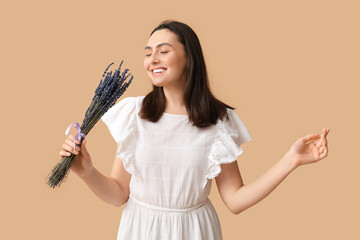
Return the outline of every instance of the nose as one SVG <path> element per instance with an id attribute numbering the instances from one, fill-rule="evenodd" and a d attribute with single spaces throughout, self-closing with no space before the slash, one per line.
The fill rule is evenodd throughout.
<path id="1" fill-rule="evenodd" d="M 155 53 L 154 52 L 151 56 L 151 63 L 154 64 L 158 63 L 159 62 L 158 55 Z"/>

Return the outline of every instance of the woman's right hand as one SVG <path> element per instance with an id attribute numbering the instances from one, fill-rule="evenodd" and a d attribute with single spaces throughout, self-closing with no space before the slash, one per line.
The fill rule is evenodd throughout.
<path id="1" fill-rule="evenodd" d="M 78 144 L 80 143 L 78 139 L 76 139 L 75 143 L 75 149 L 74 151 L 73 144 L 75 138 L 74 136 L 70 134 L 65 140 L 65 142 L 62 146 L 63 149 L 59 152 L 59 155 L 63 157 L 66 156 L 70 156 L 71 154 L 72 153 L 76 155 L 73 160 L 72 167 L 71 165 L 71 170 L 77 174 L 80 177 L 87 175 L 93 168 L 93 166 L 91 158 L 89 153 L 86 148 L 86 139 L 83 139 L 81 146 L 80 148 Z"/>

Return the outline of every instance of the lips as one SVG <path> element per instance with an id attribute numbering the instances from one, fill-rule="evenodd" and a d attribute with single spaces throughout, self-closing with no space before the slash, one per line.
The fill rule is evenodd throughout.
<path id="1" fill-rule="evenodd" d="M 167 69 L 168 68 L 160 67 L 156 67 L 158 68 L 154 68 L 150 71 L 152 72 L 152 76 L 156 77 L 161 75 L 165 73 Z M 155 70 L 162 70 L 164 71 L 159 71 L 159 72 Z M 157 72 L 154 72 L 155 71 Z"/>
<path id="2" fill-rule="evenodd" d="M 156 68 L 151 69 L 151 70 L 154 74 L 154 70 L 163 69 L 164 69 L 164 72 L 168 69 L 164 67 L 158 67 Z"/>

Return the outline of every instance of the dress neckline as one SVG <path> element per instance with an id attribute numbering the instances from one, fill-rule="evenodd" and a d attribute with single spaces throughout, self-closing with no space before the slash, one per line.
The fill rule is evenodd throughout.
<path id="1" fill-rule="evenodd" d="M 179 117 L 188 117 L 188 115 L 186 114 L 172 114 L 164 112 L 162 113 L 166 116 Z"/>
<path id="2" fill-rule="evenodd" d="M 188 115 L 186 114 L 174 114 L 163 112 L 163 115 L 172 117 L 181 118 L 186 118 L 184 117 L 188 118 Z M 141 98 L 142 101 L 145 96 L 138 96 Z"/>

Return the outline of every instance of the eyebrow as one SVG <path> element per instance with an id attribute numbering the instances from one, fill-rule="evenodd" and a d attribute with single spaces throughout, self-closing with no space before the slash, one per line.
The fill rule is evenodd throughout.
<path id="1" fill-rule="evenodd" d="M 161 43 L 159 44 L 155 47 L 160 47 L 164 45 L 169 45 L 167 46 L 174 47 L 170 44 L 168 43 Z M 146 45 L 145 50 L 148 49 L 153 49 L 149 46 L 147 46 Z"/>

